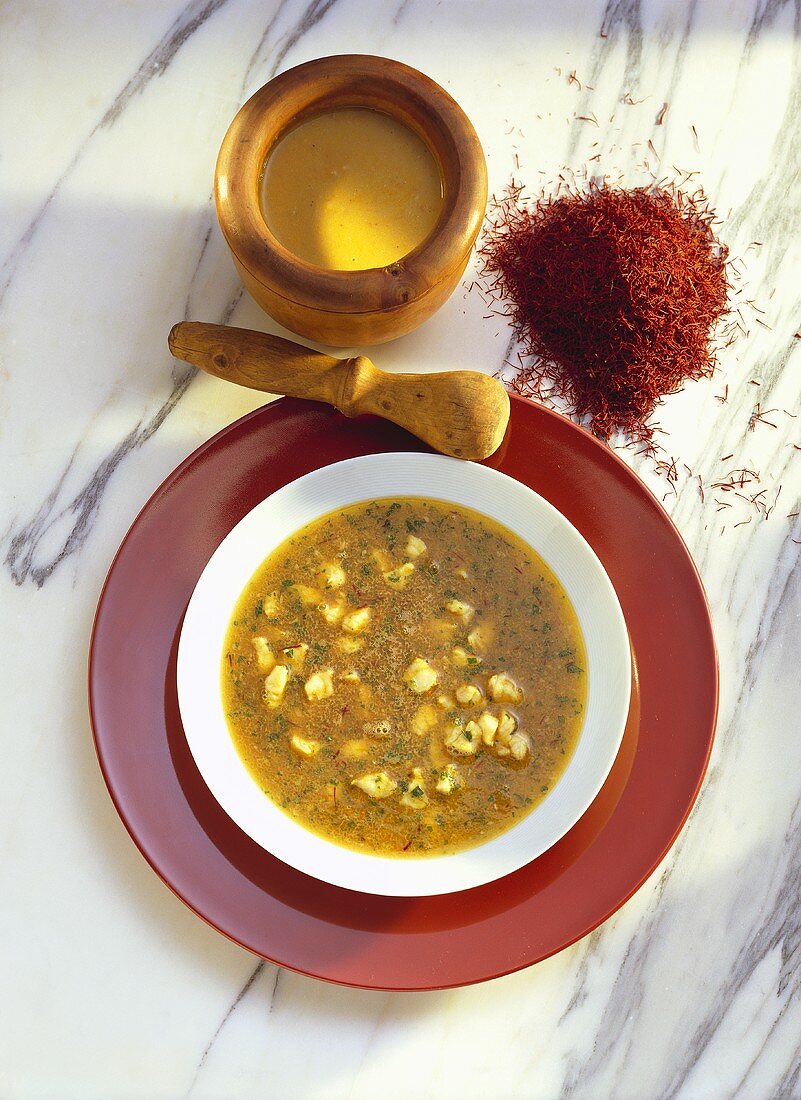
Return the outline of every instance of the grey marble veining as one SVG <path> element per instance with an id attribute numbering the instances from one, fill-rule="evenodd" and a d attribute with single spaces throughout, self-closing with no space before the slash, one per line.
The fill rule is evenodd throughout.
<path id="1" fill-rule="evenodd" d="M 17 3 L 0 8 L 0 179 L 4 200 L 0 253 L 0 590 L 3 613 L 3 765 L 0 769 L 1 1095 L 71 1097 L 558 1097 L 592 1100 L 801 1097 L 801 682 L 801 313 L 801 5 L 795 0 L 616 0 L 559 4 L 340 0 L 217 0 L 105 5 Z M 133 848 L 108 799 L 92 751 L 83 683 L 89 628 L 102 579 L 119 541 L 148 495 L 183 457 L 262 398 L 195 374 L 170 360 L 165 337 L 174 321 L 192 317 L 274 329 L 240 287 L 214 218 L 211 187 L 216 150 L 238 105 L 277 71 L 313 57 L 342 51 L 393 55 L 431 74 L 457 98 L 476 125 L 488 157 L 491 190 L 500 195 L 513 173 L 535 192 L 564 173 L 607 175 L 635 185 L 670 172 L 702 186 L 722 218 L 720 232 L 737 262 L 741 336 L 722 353 L 717 375 L 667 400 L 658 413 L 665 458 L 678 460 L 674 483 L 647 458 L 622 451 L 670 511 L 698 564 L 712 607 L 721 662 L 721 716 L 709 775 L 687 826 L 659 869 L 627 905 L 583 942 L 534 968 L 476 988 L 418 996 L 331 988 L 255 960 L 207 928 L 162 886 Z M 380 366 L 401 371 L 471 365 L 494 373 L 515 355 L 505 322 L 489 323 L 470 269 L 461 291 L 419 332 L 375 352 Z M 739 497 L 728 483 L 742 469 L 751 471 Z"/>

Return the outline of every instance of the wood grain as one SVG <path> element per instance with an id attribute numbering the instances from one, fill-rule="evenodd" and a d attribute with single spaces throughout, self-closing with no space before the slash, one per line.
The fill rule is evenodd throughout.
<path id="1" fill-rule="evenodd" d="M 228 129 L 218 157 L 215 181 L 215 200 L 220 226 L 248 291 L 267 312 L 290 330 L 335 346 L 381 343 L 413 330 L 443 304 L 459 282 L 481 225 L 487 200 L 487 171 L 483 152 L 474 128 L 456 103 L 439 85 L 414 69 L 393 60 L 367 55 L 343 55 L 318 59 L 287 71 L 265 85 L 241 108 Z M 269 150 L 290 126 L 321 111 L 346 106 L 363 106 L 386 112 L 416 132 L 428 145 L 439 167 L 443 184 L 443 209 L 432 234 L 408 255 L 385 267 L 359 271 L 335 271 L 314 267 L 288 252 L 269 231 L 260 208 L 260 179 Z"/>
<path id="2" fill-rule="evenodd" d="M 182 322 L 174 326 L 168 337 L 171 354 L 215 376 L 252 389 L 295 397 L 325 401 L 351 417 L 367 413 L 378 415 L 412 432 L 440 452 L 457 458 L 477 460 L 486 458 L 499 447 L 509 422 L 509 397 L 500 381 L 476 371 L 394 375 L 381 371 L 364 355 L 340 360 L 267 333 L 197 322 Z"/>

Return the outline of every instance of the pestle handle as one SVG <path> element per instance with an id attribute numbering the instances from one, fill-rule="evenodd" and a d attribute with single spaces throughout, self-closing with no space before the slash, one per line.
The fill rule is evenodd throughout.
<path id="1" fill-rule="evenodd" d="M 509 398 L 501 382 L 477 371 L 462 371 L 427 374 L 393 375 L 379 370 L 366 356 L 340 360 L 271 334 L 198 322 L 181 322 L 172 328 L 168 342 L 173 355 L 215 376 L 256 390 L 327 402 L 351 417 L 364 413 L 377 414 L 405 428 L 443 453 L 466 459 L 484 459 L 494 452 L 501 443 L 509 418 Z"/>
<path id="2" fill-rule="evenodd" d="M 181 322 L 173 327 L 167 340 L 173 355 L 212 375 L 252 389 L 290 396 L 318 400 L 338 405 L 341 389 L 350 369 L 350 361 L 338 359 L 276 336 L 255 331 L 199 322 Z"/>

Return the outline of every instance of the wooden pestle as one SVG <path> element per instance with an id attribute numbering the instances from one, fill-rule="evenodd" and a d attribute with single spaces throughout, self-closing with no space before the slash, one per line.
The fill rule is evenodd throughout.
<path id="1" fill-rule="evenodd" d="M 364 355 L 340 360 L 276 336 L 250 330 L 198 322 L 182 322 L 173 326 L 168 339 L 171 354 L 213 375 L 256 390 L 328 402 L 350 418 L 364 413 L 377 414 L 410 431 L 440 452 L 459 458 L 478 460 L 488 457 L 500 446 L 511 413 L 508 394 L 500 381 L 480 372 L 465 370 L 438 373 L 395 375 L 381 371 Z"/>

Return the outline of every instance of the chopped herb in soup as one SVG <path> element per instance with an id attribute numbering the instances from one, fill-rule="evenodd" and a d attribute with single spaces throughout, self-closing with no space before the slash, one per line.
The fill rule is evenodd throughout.
<path id="1" fill-rule="evenodd" d="M 319 519 L 284 542 L 257 570 L 240 598 L 227 633 L 222 664 L 223 699 L 234 744 L 252 775 L 272 801 L 305 827 L 343 845 L 377 854 L 418 855 L 451 852 L 484 842 L 514 825 L 545 797 L 561 775 L 575 747 L 582 722 L 587 690 L 585 651 L 576 615 L 558 579 L 528 546 L 502 526 L 466 508 L 423 499 L 404 498 L 360 503 Z"/>

